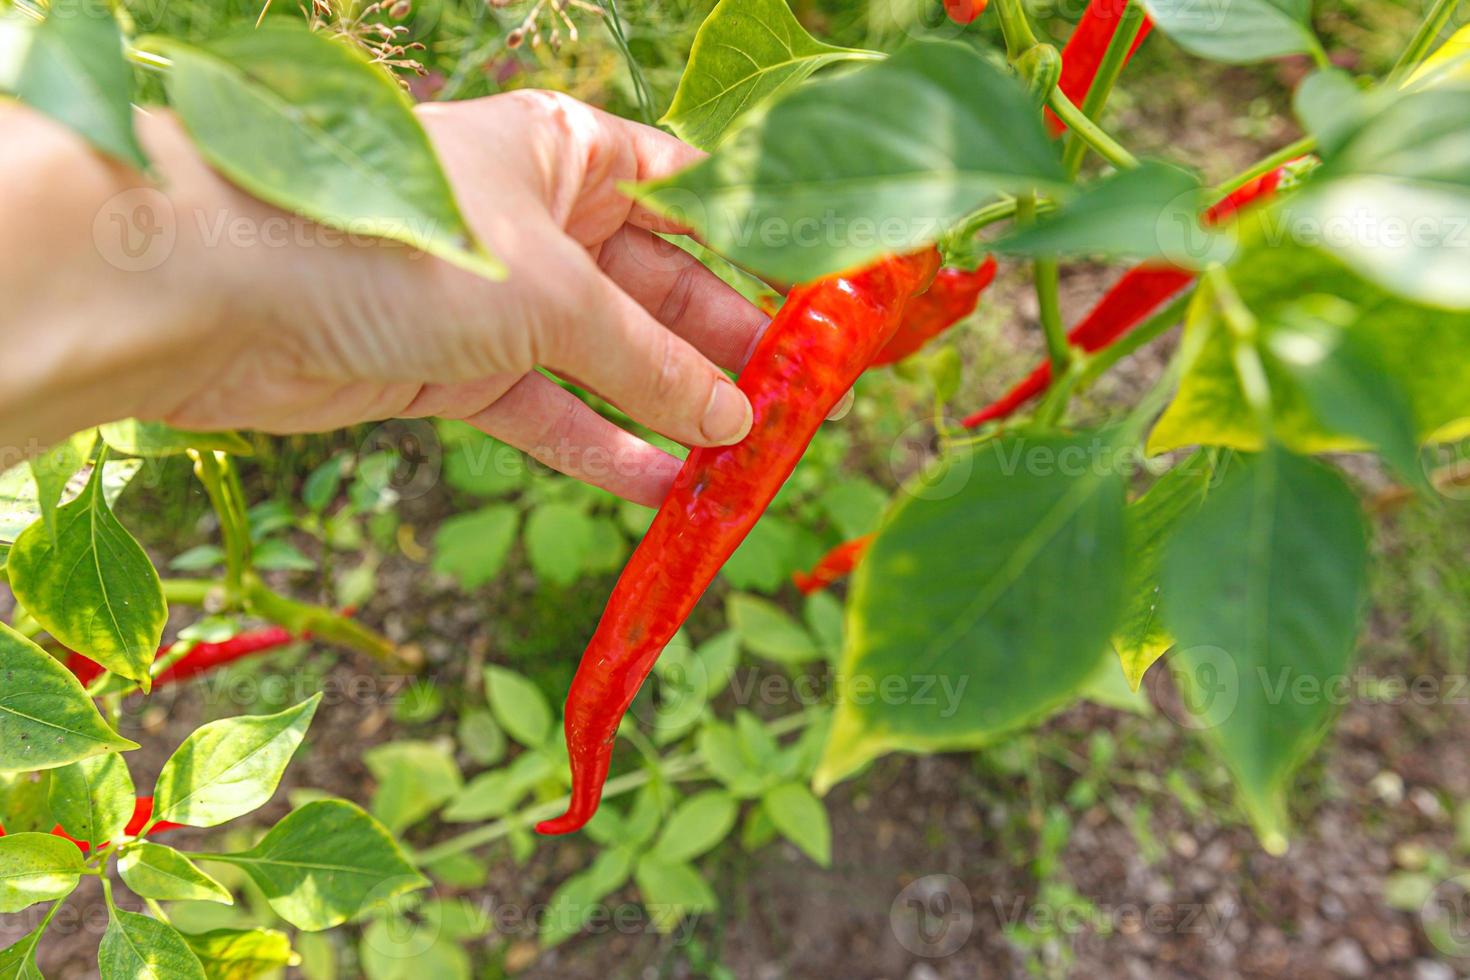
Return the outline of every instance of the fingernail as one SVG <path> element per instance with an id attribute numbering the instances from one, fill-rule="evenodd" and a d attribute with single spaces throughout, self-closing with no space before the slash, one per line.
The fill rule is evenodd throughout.
<path id="1" fill-rule="evenodd" d="M 752 408 L 743 393 L 728 380 L 718 379 L 714 385 L 701 425 L 701 431 L 706 440 L 716 445 L 726 445 L 738 442 L 748 434 L 753 424 Z"/>

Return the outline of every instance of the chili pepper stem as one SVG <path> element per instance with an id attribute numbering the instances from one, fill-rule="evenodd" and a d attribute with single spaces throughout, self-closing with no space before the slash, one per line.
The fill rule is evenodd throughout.
<path id="1" fill-rule="evenodd" d="M 247 606 L 262 617 L 296 634 L 310 634 L 315 638 L 346 647 L 403 667 L 411 666 L 397 656 L 393 643 L 385 637 L 354 620 L 323 607 L 293 600 L 272 591 L 255 574 L 251 573 L 245 577 L 244 586 Z"/>
<path id="2" fill-rule="evenodd" d="M 1389 74 L 1390 80 L 1397 80 L 1406 75 L 1426 57 L 1435 41 L 1454 15 L 1461 0 L 1436 0 Z"/>
<path id="3" fill-rule="evenodd" d="M 1058 88 L 1053 90 L 1048 100 L 1048 105 L 1056 115 L 1073 133 L 1075 137 L 1083 141 L 1111 164 L 1120 169 L 1134 169 L 1139 165 L 1137 159 L 1126 149 L 1084 114 L 1081 109 Z"/>
<path id="4" fill-rule="evenodd" d="M 1025 13 L 1023 0 L 997 0 L 996 6 L 1009 58 L 1013 61 L 1038 43 Z"/>
<path id="5" fill-rule="evenodd" d="M 1250 167 L 1217 186 L 1212 193 L 1216 198 L 1222 198 L 1283 165 L 1312 152 L 1317 144 L 1315 137 L 1308 136 L 1298 140 L 1258 161 Z"/>
<path id="6" fill-rule="evenodd" d="M 1072 362 L 1073 353 L 1061 315 L 1059 300 L 1059 266 L 1054 258 L 1042 258 L 1035 261 L 1035 279 L 1040 311 L 1040 318 L 1053 370 L 1058 376 L 1067 372 Z"/>
<path id="7" fill-rule="evenodd" d="M 1129 0 L 1116 29 L 1110 40 L 1102 61 L 1081 105 L 1081 112 L 1090 119 L 1095 120 L 1099 117 L 1145 23 L 1146 14 L 1138 0 Z M 1063 161 L 1067 172 L 1074 176 L 1079 172 L 1090 145 L 1078 136 L 1074 129 L 1068 135 Z"/>

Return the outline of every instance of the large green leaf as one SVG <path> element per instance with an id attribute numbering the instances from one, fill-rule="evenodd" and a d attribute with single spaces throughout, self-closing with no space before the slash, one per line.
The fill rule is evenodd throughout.
<path id="1" fill-rule="evenodd" d="M 151 684 L 148 668 L 155 656 L 168 615 L 159 577 L 146 553 L 114 516 L 102 492 L 103 465 L 95 469 L 80 496 L 56 510 L 54 530 L 41 521 L 31 525 L 17 539 L 7 560 L 12 591 L 33 617 L 61 643 L 90 657 L 111 671 L 138 682 L 146 691 Z"/>
<path id="2" fill-rule="evenodd" d="M 1247 216 L 1245 223 L 1261 222 L 1247 237 L 1252 242 L 1227 269 L 1234 287 L 1259 324 L 1260 340 L 1268 349 L 1276 332 L 1296 328 L 1304 307 L 1324 301 L 1337 308 L 1350 307 L 1357 314 L 1343 323 L 1359 345 L 1372 350 L 1375 369 L 1409 400 L 1418 439 L 1448 441 L 1470 435 L 1470 314 L 1417 305 L 1392 295 L 1358 277 L 1328 253 L 1289 241 L 1273 240 L 1268 227 L 1274 216 Z M 1160 452 L 1187 445 L 1219 445 L 1252 451 L 1262 448 L 1262 433 L 1240 390 L 1232 357 L 1233 342 L 1229 331 L 1216 315 L 1209 282 L 1205 282 L 1186 324 L 1187 349 L 1195 351 L 1173 402 L 1159 420 L 1149 439 L 1150 452 Z M 1301 453 L 1368 449 L 1363 439 L 1324 425 L 1291 375 L 1267 359 L 1275 435 L 1286 447 Z"/>
<path id="3" fill-rule="evenodd" d="M 1067 181 L 1055 148 L 1021 85 L 972 49 L 948 42 L 915 42 L 886 61 L 805 85 L 768 109 L 757 112 L 707 160 L 674 176 L 638 186 L 636 193 L 648 206 L 696 229 L 710 248 L 741 265 L 781 281 L 804 281 L 855 266 L 876 257 L 935 240 L 945 228 L 997 192 L 1041 187 L 1053 190 Z"/>
<path id="4" fill-rule="evenodd" d="M 397 833 L 431 814 L 460 790 L 462 782 L 452 751 L 441 743 L 409 740 L 392 742 L 377 746 L 364 753 L 363 759 L 378 785 L 373 794 L 371 811 L 392 832 Z"/>
<path id="5" fill-rule="evenodd" d="M 1452 86 L 1369 100 L 1370 110 L 1357 119 L 1350 135 L 1332 134 L 1336 144 L 1322 168 L 1288 211 L 1286 229 L 1314 244 L 1320 242 L 1362 275 L 1413 302 L 1470 312 L 1470 276 L 1465 275 L 1465 257 L 1470 225 L 1470 147 L 1463 135 L 1470 129 L 1470 90 L 1463 81 Z"/>
<path id="6" fill-rule="evenodd" d="M 100 426 L 100 432 L 107 445 L 121 453 L 144 457 L 164 457 L 182 454 L 189 449 L 201 451 L 218 451 L 245 456 L 253 455 L 253 447 L 245 437 L 233 431 L 201 432 L 176 429 L 161 422 L 147 422 L 134 419 L 125 419 Z"/>
<path id="7" fill-rule="evenodd" d="M 230 905 L 234 903 L 230 891 L 183 855 L 169 847 L 146 841 L 131 844 L 118 860 L 118 871 L 123 880 L 133 892 L 142 897 L 165 901 L 205 901 Z"/>
<path id="8" fill-rule="evenodd" d="M 450 185 L 404 91 L 355 46 L 306 29 L 269 21 L 260 27 L 222 37 L 198 47 L 163 37 L 150 38 L 149 46 L 168 56 L 174 64 L 165 77 L 170 101 L 206 158 L 229 179 L 261 199 L 334 228 L 401 241 L 481 275 L 499 279 L 505 270 L 475 239 L 457 205 Z"/>
<path id="9" fill-rule="evenodd" d="M 1228 63 L 1248 63 L 1291 54 L 1320 51 L 1320 45 L 1310 27 L 1311 0 L 1239 0 L 1226 4 L 1201 4 L 1193 0 L 1142 0 L 1143 5 L 1162 31 L 1188 51 L 1198 56 Z"/>
<path id="10" fill-rule="evenodd" d="M 1221 250 L 1220 234 L 1202 229 L 1199 219 L 1205 195 L 1196 175 L 1170 164 L 1149 161 L 1134 169 L 1122 171 L 1088 187 L 1080 196 L 1030 226 L 1023 227 L 991 244 L 990 249 L 1003 254 L 1054 256 L 1094 256 L 1119 259 L 1166 258 L 1178 265 L 1197 267 L 1205 264 Z"/>
<path id="11" fill-rule="evenodd" d="M 743 646 L 755 653 L 781 664 L 798 665 L 819 658 L 820 651 L 808 632 L 778 605 L 767 600 L 741 593 L 732 593 L 726 600 L 727 619 Z"/>
<path id="12" fill-rule="evenodd" d="M 125 59 L 123 37 L 109 5 L 88 0 L 53 0 L 47 18 L 34 30 L 24 62 L 13 87 L 18 99 L 70 127 L 101 151 L 141 170 L 149 165 L 134 133 L 131 100 L 133 73 Z"/>
<path id="13" fill-rule="evenodd" d="M 881 54 L 832 46 L 815 40 L 803 29 L 784 0 L 721 0 L 699 28 L 671 107 L 661 121 L 685 141 L 706 150 L 713 149 L 739 116 L 772 100 L 824 66 L 849 59 L 880 59 Z"/>
<path id="14" fill-rule="evenodd" d="M 1130 686 L 1136 692 L 1145 672 L 1173 643 L 1164 625 L 1160 605 L 1158 569 L 1165 544 L 1183 518 L 1195 511 L 1204 499 L 1215 472 L 1207 453 L 1198 452 L 1170 470 L 1127 508 L 1124 611 L 1113 637 L 1113 643 Z"/>
<path id="15" fill-rule="evenodd" d="M 262 890 L 273 910 L 291 924 L 305 931 L 320 931 L 360 916 L 399 895 L 425 886 L 429 883 L 414 869 L 386 829 L 360 808 L 343 800 L 323 800 L 310 803 L 291 813 L 268 832 L 253 849 L 235 854 L 207 856 L 242 867 Z"/>
<path id="16" fill-rule="evenodd" d="M 18 833 L 0 837 L 0 913 L 7 914 L 18 912 L 36 903 L 63 898 L 75 888 L 86 869 L 82 853 L 76 845 L 62 837 L 40 833 Z"/>
<path id="17" fill-rule="evenodd" d="M 182 937 L 199 959 L 208 980 L 249 980 L 262 974 L 273 973 L 300 960 L 291 950 L 290 939 L 285 933 L 269 929 L 232 929 L 224 928 L 196 934 L 185 933 Z"/>
<path id="18" fill-rule="evenodd" d="M 212 827 L 254 810 L 271 798 L 291 758 L 303 739 L 322 696 L 318 694 L 278 714 L 220 719 L 197 728 L 178 748 L 160 771 L 154 794 L 154 819 L 198 827 Z"/>
<path id="19" fill-rule="evenodd" d="M 830 738 L 814 781 L 823 790 L 879 755 L 892 750 L 934 751 L 977 747 L 1042 718 L 1074 696 L 1098 667 L 1120 612 L 1123 578 L 1125 444 L 1121 434 L 1110 430 L 1066 437 L 1017 433 L 948 458 L 940 472 L 902 492 L 855 575 L 850 601 L 846 646 L 838 674 L 844 681 Z"/>
<path id="20" fill-rule="evenodd" d="M 49 807 L 57 823 L 74 839 L 97 845 L 119 839 L 135 810 L 135 789 L 126 761 L 118 753 L 108 752 L 85 759 L 53 771 L 48 792 Z"/>
<path id="21" fill-rule="evenodd" d="M 535 748 L 545 744 L 552 734 L 554 719 L 551 708 L 545 696 L 535 684 L 519 673 L 492 665 L 484 669 L 483 680 L 488 702 L 502 728 L 519 743 L 530 748 Z"/>
<path id="22" fill-rule="evenodd" d="M 1233 471 L 1196 513 L 1186 519 L 1167 545 L 1161 569 L 1164 619 L 1178 641 L 1170 660 L 1197 721 L 1233 772 L 1244 807 L 1268 850 L 1279 853 L 1286 846 L 1287 802 L 1291 776 L 1321 739 L 1334 708 L 1333 683 L 1347 676 L 1361 613 L 1366 560 L 1366 534 L 1359 503 L 1339 475 L 1319 464 L 1273 447 Z"/>
<path id="23" fill-rule="evenodd" d="M 0 473 L 0 543 L 13 543 L 23 531 L 43 516 L 39 490 L 33 472 L 28 464 L 20 464 Z M 117 499 L 141 468 L 141 461 L 135 459 L 107 460 L 103 467 L 102 484 L 103 497 L 110 507 L 114 505 Z M 60 497 L 62 503 L 75 499 L 85 488 L 91 474 L 89 469 L 85 477 L 76 475 L 68 479 Z"/>
<path id="24" fill-rule="evenodd" d="M 177 930 L 158 919 L 112 907 L 110 911 L 110 921 L 99 946 L 98 961 L 101 980 L 207 980 L 202 964 Z"/>
<path id="25" fill-rule="evenodd" d="M 0 773 L 57 768 L 107 752 L 125 751 L 138 748 L 136 743 L 123 738 L 110 729 L 75 676 L 48 654 L 6 625 L 0 623 L 0 673 L 6 681 L 0 693 Z"/>

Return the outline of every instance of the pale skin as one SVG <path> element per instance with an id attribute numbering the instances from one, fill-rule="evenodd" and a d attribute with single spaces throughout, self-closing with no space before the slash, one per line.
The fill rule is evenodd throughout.
<path id="1" fill-rule="evenodd" d="M 662 176 L 698 160 L 698 151 L 657 130 L 611 116 L 557 93 L 521 92 L 418 110 L 471 228 L 510 273 L 495 283 L 403 246 L 338 236 L 265 205 L 229 184 L 205 164 L 175 119 L 163 111 L 138 115 L 139 138 L 158 171 L 152 181 L 96 153 L 66 128 L 24 107 L 0 104 L 0 341 L 0 443 L 8 465 L 79 429 L 121 417 L 156 419 L 187 429 L 247 428 L 277 433 L 323 431 L 390 417 L 447 417 L 465 420 L 557 469 L 642 504 L 657 505 L 677 473 L 680 461 L 606 419 L 534 368 L 542 368 L 594 391 L 649 428 L 688 446 L 733 444 L 751 428 L 750 404 L 722 371 L 744 365 L 769 319 L 697 261 L 653 234 L 679 231 L 621 194 L 618 183 Z M 176 234 L 153 268 L 119 268 L 118 238 L 142 199 Z"/>

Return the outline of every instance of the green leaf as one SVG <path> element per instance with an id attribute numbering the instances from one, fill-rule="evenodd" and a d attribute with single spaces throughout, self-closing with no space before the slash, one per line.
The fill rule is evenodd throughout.
<path id="1" fill-rule="evenodd" d="M 421 980 L 427 976 L 437 980 L 472 980 L 472 967 L 468 954 L 450 937 L 444 934 L 437 922 L 385 916 L 371 923 L 364 931 L 358 948 L 362 974 L 367 980 Z"/>
<path id="2" fill-rule="evenodd" d="M 738 813 L 737 803 L 728 793 L 718 790 L 708 790 L 686 800 L 676 809 L 665 824 L 652 850 L 661 861 L 684 862 L 699 857 L 723 841 L 734 826 Z"/>
<path id="3" fill-rule="evenodd" d="M 371 811 L 391 832 L 397 833 L 431 814 L 460 790 L 462 779 L 451 753 L 440 743 L 420 741 L 396 741 L 377 746 L 364 753 L 363 760 L 378 783 L 372 798 Z"/>
<path id="4" fill-rule="evenodd" d="M 528 465 L 520 452 L 461 421 L 436 419 L 436 428 L 444 445 L 444 474 L 446 482 L 456 490 L 480 497 L 498 497 L 518 490 L 526 481 Z"/>
<path id="5" fill-rule="evenodd" d="M 1196 176 L 1180 167 L 1148 160 L 1135 169 L 1124 170 L 1090 185 L 1076 198 L 1035 223 L 1003 236 L 990 246 L 996 253 L 1027 256 L 1092 257 L 1138 260 L 1162 257 L 1177 265 L 1199 267 L 1220 256 L 1220 233 L 1203 230 L 1198 217 L 1206 199 Z"/>
<path id="6" fill-rule="evenodd" d="M 205 571 L 222 566 L 226 559 L 226 553 L 223 548 L 212 544 L 203 544 L 184 551 L 169 561 L 169 567 L 174 570 L 196 572 Z"/>
<path id="7" fill-rule="evenodd" d="M 1066 437 L 1017 433 L 951 456 L 901 495 L 857 570 L 850 594 L 846 650 L 838 672 L 845 682 L 831 737 L 814 781 L 821 792 L 888 750 L 937 751 L 979 747 L 1042 718 L 1074 697 L 1096 668 L 1122 608 L 1124 480 L 1130 449 L 1122 432 L 1104 430 Z"/>
<path id="8" fill-rule="evenodd" d="M 304 505 L 314 513 L 323 513 L 340 492 L 344 468 L 348 457 L 338 455 L 330 458 L 312 470 L 303 483 L 301 498 Z"/>
<path id="9" fill-rule="evenodd" d="M 99 946 L 98 961 L 101 980 L 206 980 L 206 975 L 199 959 L 177 930 L 168 924 L 153 918 L 113 907 L 110 911 L 110 921 Z"/>
<path id="10" fill-rule="evenodd" d="M 264 571 L 315 571 L 318 567 L 318 563 L 302 554 L 295 546 L 283 540 L 273 538 L 260 542 L 253 551 L 252 557 L 254 568 Z"/>
<path id="11" fill-rule="evenodd" d="M 322 696 L 318 694 L 277 714 L 227 718 L 208 723 L 192 733 L 165 763 L 155 786 L 153 818 L 196 827 L 212 827 L 254 810 L 269 800 L 305 734 Z"/>
<path id="12" fill-rule="evenodd" d="M 662 119 L 681 139 L 702 149 L 712 150 L 740 115 L 771 101 L 803 81 L 819 68 L 848 59 L 878 59 L 880 54 L 831 46 L 813 39 L 795 18 L 785 0 L 722 0 L 700 26 L 671 107 Z"/>
<path id="13" fill-rule="evenodd" d="M 461 749 L 475 762 L 486 766 L 496 764 L 504 758 L 507 746 L 507 740 L 505 734 L 488 710 L 475 708 L 460 712 L 456 733 L 456 739 Z"/>
<path id="14" fill-rule="evenodd" d="M 550 948 L 577 934 L 592 915 L 603 908 L 603 900 L 626 882 L 632 869 L 632 855 L 621 847 L 601 852 L 587 871 L 572 877 L 556 889 L 548 903 L 539 938 L 542 948 Z"/>
<path id="15" fill-rule="evenodd" d="M 746 648 L 777 663 L 799 665 L 818 658 L 821 653 L 804 628 L 777 605 L 757 597 L 733 592 L 726 600 L 726 614 L 732 628 Z"/>
<path id="16" fill-rule="evenodd" d="M 583 571 L 593 574 L 603 574 L 617 571 L 622 568 L 629 554 L 629 544 L 616 521 L 610 517 L 597 516 L 590 519 L 591 536 L 587 556 L 583 563 Z"/>
<path id="17" fill-rule="evenodd" d="M 1343 329 L 1373 353 L 1376 373 L 1411 402 L 1417 441 L 1451 441 L 1470 435 L 1470 316 L 1405 301 L 1356 276 L 1329 253 L 1293 242 L 1272 239 L 1271 227 L 1280 218 L 1271 212 L 1241 219 L 1257 227 L 1246 236 L 1251 243 L 1227 269 L 1236 291 L 1257 321 L 1260 343 L 1269 351 L 1274 333 L 1299 326 L 1303 309 L 1352 306 L 1358 315 Z M 1264 444 L 1259 425 L 1240 391 L 1232 356 L 1233 342 L 1228 328 L 1218 319 L 1210 283 L 1203 283 L 1185 325 L 1186 349 L 1192 352 L 1175 398 L 1151 432 L 1148 448 L 1152 454 L 1190 445 L 1216 445 L 1257 452 Z M 1368 448 L 1362 439 L 1343 435 L 1322 423 L 1303 392 L 1281 365 L 1267 358 L 1265 366 L 1271 389 L 1274 436 L 1288 449 L 1304 453 L 1355 451 Z"/>
<path id="18" fill-rule="evenodd" d="M 0 913 L 7 914 L 18 912 L 36 903 L 63 898 L 77 886 L 81 874 L 86 871 L 82 853 L 76 845 L 64 838 L 42 833 L 17 833 L 0 837 Z"/>
<path id="19" fill-rule="evenodd" d="M 1334 153 L 1345 138 L 1362 125 L 1372 109 L 1370 97 L 1354 82 L 1352 75 L 1340 69 L 1331 68 L 1315 71 L 1300 84 L 1293 96 L 1293 109 L 1303 125 L 1317 139 L 1317 153 L 1327 155 Z"/>
<path id="20" fill-rule="evenodd" d="M 218 451 L 241 456 L 253 456 L 253 447 L 245 437 L 233 431 L 205 432 L 179 430 L 163 423 L 126 419 L 100 426 L 102 440 L 111 448 L 126 455 L 154 458 L 181 455 L 191 448 L 201 452 Z"/>
<path id="21" fill-rule="evenodd" d="M 40 940 L 50 922 L 55 906 L 42 923 L 15 943 L 0 952 L 0 980 L 45 980 L 36 963 L 36 951 Z"/>
<path id="22" fill-rule="evenodd" d="M 654 852 L 642 856 L 638 861 L 634 874 L 645 908 L 655 929 L 660 932 L 672 932 L 685 916 L 718 909 L 718 900 L 698 871 L 686 863 L 668 860 Z"/>
<path id="23" fill-rule="evenodd" d="M 757 771 L 742 749 L 739 738 L 730 726 L 711 720 L 702 727 L 697 738 L 697 750 L 710 774 L 739 798 L 751 798 L 760 794 L 767 781 L 765 774 Z"/>
<path id="24" fill-rule="evenodd" d="M 1250 63 L 1291 54 L 1320 50 L 1320 45 L 1310 27 L 1311 0 L 1240 0 L 1229 4 L 1205 6 L 1191 0 L 1142 0 L 1145 9 L 1161 30 L 1188 52 L 1204 58 L 1234 64 Z"/>
<path id="25" fill-rule="evenodd" d="M 1123 614 L 1113 636 L 1113 642 L 1129 685 L 1136 692 L 1147 669 L 1168 650 L 1173 641 L 1164 626 L 1160 603 L 1158 571 L 1165 543 L 1185 517 L 1193 513 L 1204 499 L 1215 471 L 1206 452 L 1197 452 L 1168 471 L 1143 495 L 1128 505 L 1126 513 L 1125 602 Z"/>
<path id="26" fill-rule="evenodd" d="M 1370 109 L 1350 135 L 1334 136 L 1339 144 L 1298 198 L 1290 202 L 1283 230 L 1310 245 L 1323 245 L 1368 280 L 1413 302 L 1462 311 L 1470 310 L 1470 277 L 1464 276 L 1465 230 L 1470 223 L 1470 150 L 1462 136 L 1470 126 L 1470 88 L 1450 87 L 1405 94 L 1384 104 L 1382 95 L 1370 102 Z"/>
<path id="27" fill-rule="evenodd" d="M 359 807 L 340 799 L 311 802 L 289 814 L 248 851 L 227 855 L 209 855 L 210 860 L 220 860 L 242 867 L 262 891 L 274 911 L 297 928 L 308 931 L 321 931 L 362 915 L 404 893 L 426 886 L 428 882 L 413 868 L 387 830 Z"/>
<path id="28" fill-rule="evenodd" d="M 813 80 L 768 109 L 758 111 L 708 159 L 678 174 L 637 187 L 637 196 L 652 209 L 694 228 L 709 247 L 740 266 L 779 281 L 807 281 L 935 240 L 945 228 L 998 192 L 1056 188 L 1067 181 L 1055 148 L 1021 85 L 972 49 L 952 42 L 912 42 L 887 60 L 836 77 Z"/>
<path id="29" fill-rule="evenodd" d="M 1165 619 L 1179 643 L 1170 660 L 1200 726 L 1231 769 L 1246 810 L 1268 850 L 1278 854 L 1284 849 L 1291 777 L 1321 739 L 1333 707 L 1330 683 L 1348 673 L 1362 608 L 1366 562 L 1366 533 L 1359 503 L 1341 478 L 1329 468 L 1274 448 L 1237 469 L 1176 532 L 1166 549 L 1161 572 Z"/>
<path id="30" fill-rule="evenodd" d="M 52 447 L 45 453 L 30 461 L 29 465 L 38 490 L 38 502 L 44 519 L 54 531 L 56 507 L 68 484 L 87 462 L 97 437 L 97 429 L 89 429 L 74 435 Z"/>
<path id="31" fill-rule="evenodd" d="M 829 867 L 831 860 L 831 829 L 827 810 L 805 785 L 793 782 L 780 785 L 769 791 L 762 799 L 762 807 L 778 831 L 821 867 Z"/>
<path id="32" fill-rule="evenodd" d="M 195 934 L 183 933 L 184 940 L 200 961 L 208 980 L 248 980 L 296 964 L 299 959 L 292 951 L 289 937 L 280 931 L 268 929 L 235 929 L 223 928 Z"/>
<path id="33" fill-rule="evenodd" d="M 118 753 L 106 752 L 52 771 L 47 801 L 56 821 L 72 838 L 95 845 L 118 840 L 132 816 L 135 806 L 135 789 L 126 761 Z"/>
<path id="34" fill-rule="evenodd" d="M 202 901 L 233 905 L 233 897 L 228 889 L 196 866 L 186 857 L 169 847 L 146 841 L 140 841 L 129 846 L 118 860 L 118 873 L 132 891 L 141 897 L 165 901 Z"/>
<path id="35" fill-rule="evenodd" d="M 519 511 L 512 505 L 495 505 L 472 513 L 459 515 L 446 519 L 436 532 L 432 568 L 437 572 L 453 576 L 465 590 L 474 589 L 494 579 L 499 573 L 516 538 L 519 522 Z"/>
<path id="36" fill-rule="evenodd" d="M 1300 388 L 1310 409 L 1326 429 L 1358 439 L 1377 449 L 1403 480 L 1428 496 L 1434 495 L 1421 463 L 1413 405 L 1395 383 L 1378 369 L 1379 357 L 1368 341 L 1330 321 L 1331 310 L 1345 305 L 1324 296 L 1316 311 L 1303 310 L 1303 318 L 1295 327 L 1287 326 L 1271 335 L 1269 348 L 1277 364 Z M 1342 319 L 1349 325 L 1356 317 L 1356 309 L 1346 305 Z"/>
<path id="37" fill-rule="evenodd" d="M 0 676 L 4 676 L 4 694 L 0 701 L 0 772 L 53 769 L 108 752 L 126 751 L 138 748 L 137 744 L 118 735 L 108 726 L 78 680 L 65 667 L 28 640 L 0 622 Z"/>
<path id="38" fill-rule="evenodd" d="M 131 100 L 134 74 L 125 59 L 122 33 L 109 5 L 81 0 L 54 0 L 45 20 L 33 30 L 28 50 L 13 89 L 18 99 L 73 129 L 99 150 L 142 171 L 149 165 L 134 132 Z"/>
<path id="39" fill-rule="evenodd" d="M 535 748 L 545 744 L 552 735 L 553 715 L 545 696 L 538 687 L 522 675 L 500 667 L 490 666 L 485 668 L 483 678 L 488 701 L 495 716 L 505 731 L 519 743 L 529 748 Z"/>
<path id="40" fill-rule="evenodd" d="M 80 496 L 56 510 L 54 533 L 41 521 L 24 530 L 15 543 L 8 561 L 11 589 L 34 618 L 61 643 L 86 655 L 113 672 L 138 682 L 146 692 L 151 685 L 148 669 L 155 656 L 167 618 L 167 609 L 158 575 L 144 550 L 115 518 L 102 493 L 102 467 L 97 467 Z"/>
<path id="41" fill-rule="evenodd" d="M 807 596 L 804 601 L 804 619 L 812 634 L 817 640 L 822 653 L 829 659 L 834 661 L 841 655 L 844 633 L 843 620 L 844 612 L 841 602 L 828 591 L 822 590 Z"/>
<path id="42" fill-rule="evenodd" d="M 833 484 L 821 493 L 819 500 L 824 511 L 839 534 L 845 539 L 855 538 L 872 532 L 877 525 L 888 502 L 888 494 L 881 488 L 870 481 L 859 478 L 847 478 Z"/>
<path id="43" fill-rule="evenodd" d="M 0 825 L 7 833 L 36 832 L 50 832 L 57 822 L 51 814 L 48 798 L 51 772 L 55 770 L 0 774 Z"/>
<path id="44" fill-rule="evenodd" d="M 593 533 L 591 520 L 580 507 L 568 503 L 550 502 L 537 507 L 528 517 L 525 530 L 525 544 L 527 557 L 534 571 L 549 582 L 564 586 L 575 582 L 582 572 L 591 550 Z"/>
<path id="45" fill-rule="evenodd" d="M 169 99 L 207 160 L 233 182 L 260 199 L 333 228 L 400 241 L 480 275 L 501 279 L 505 269 L 474 239 L 407 94 L 354 45 L 329 39 L 326 35 L 268 20 L 258 28 L 225 36 L 197 47 L 169 38 L 154 37 L 148 45 L 174 61 L 165 78 Z"/>
<path id="46" fill-rule="evenodd" d="M 768 513 L 758 521 L 721 570 L 721 577 L 735 589 L 752 589 L 769 594 L 777 591 L 788 583 L 791 573 L 796 567 L 794 560 L 797 527 L 793 523 Z"/>

